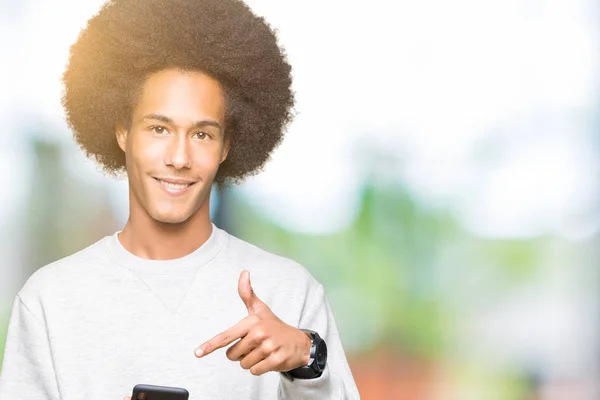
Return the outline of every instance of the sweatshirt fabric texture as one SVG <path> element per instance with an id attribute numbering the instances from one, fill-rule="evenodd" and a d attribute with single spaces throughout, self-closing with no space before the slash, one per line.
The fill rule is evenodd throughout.
<path id="1" fill-rule="evenodd" d="M 174 260 L 149 260 L 132 255 L 120 244 L 117 232 L 76 253 L 39 269 L 27 281 L 16 297 L 11 314 L 0 380 L 0 400 L 120 400 L 131 393 L 134 386 L 142 383 L 156 385 L 182 387 L 190 392 L 190 400 L 213 399 L 358 399 L 359 395 L 346 359 L 332 312 L 323 288 L 305 268 L 292 260 L 269 253 L 231 235 L 214 225 L 210 238 L 193 253 Z M 283 321 L 295 327 L 313 330 L 326 340 L 328 351 L 327 367 L 321 377 L 311 380 L 289 380 L 275 371 L 257 377 L 226 357 L 226 347 L 199 359 L 193 355 L 198 346 L 246 317 L 248 312 L 237 291 L 238 279 L 243 269 L 250 271 L 250 279 L 255 293 Z"/>

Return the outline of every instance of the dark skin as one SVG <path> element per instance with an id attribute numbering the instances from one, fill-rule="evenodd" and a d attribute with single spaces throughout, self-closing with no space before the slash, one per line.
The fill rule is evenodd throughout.
<path id="1" fill-rule="evenodd" d="M 134 110 L 130 128 L 117 128 L 116 135 L 120 147 L 126 154 L 126 165 L 129 182 L 130 208 L 129 218 L 118 239 L 129 252 L 143 258 L 157 260 L 166 260 L 183 257 L 197 249 L 210 237 L 212 230 L 209 211 L 210 191 L 219 166 L 227 157 L 229 145 L 225 131 L 225 105 L 222 88 L 218 81 L 200 72 L 169 69 L 152 74 L 145 82 L 141 96 Z M 205 357 L 214 351 L 237 342 L 226 350 L 227 357 L 256 376 L 271 371 L 286 371 L 308 364 L 310 357 L 310 338 L 302 331 L 281 321 L 256 295 L 252 289 L 248 271 L 243 271 L 238 282 L 238 292 L 248 311 L 248 316 L 230 328 L 202 344 L 195 351 L 196 357 Z"/>

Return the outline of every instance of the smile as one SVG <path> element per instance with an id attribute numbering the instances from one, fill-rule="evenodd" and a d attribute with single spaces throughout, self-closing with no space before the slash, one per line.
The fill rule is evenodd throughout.
<path id="1" fill-rule="evenodd" d="M 195 184 L 195 182 L 185 183 L 178 183 L 170 182 L 156 178 L 153 179 L 158 182 L 164 191 L 171 195 L 179 195 L 183 194 L 188 191 L 191 186 Z"/>

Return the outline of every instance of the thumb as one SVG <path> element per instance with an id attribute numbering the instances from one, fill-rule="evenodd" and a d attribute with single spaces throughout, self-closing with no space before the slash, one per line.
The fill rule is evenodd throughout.
<path id="1" fill-rule="evenodd" d="M 259 311 L 263 303 L 258 298 L 254 292 L 250 280 L 250 275 L 249 271 L 245 270 L 241 272 L 238 284 L 238 292 L 240 297 L 246 306 L 248 310 L 249 314 L 253 314 Z"/>

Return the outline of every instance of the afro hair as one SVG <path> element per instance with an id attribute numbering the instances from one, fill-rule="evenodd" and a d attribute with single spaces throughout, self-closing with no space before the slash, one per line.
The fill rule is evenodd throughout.
<path id="1" fill-rule="evenodd" d="M 89 21 L 70 50 L 69 63 L 63 75 L 64 91 L 62 101 L 65 110 L 67 123 L 73 132 L 75 140 L 87 156 L 98 162 L 105 172 L 115 176 L 125 172 L 125 154 L 118 145 L 115 135 L 116 126 L 129 126 L 131 116 L 144 81 L 151 74 L 167 68 L 173 68 L 203 72 L 218 80 L 224 89 L 226 107 L 225 130 L 231 145 L 227 159 L 222 163 L 214 181 L 223 186 L 226 182 L 237 183 L 260 171 L 282 139 L 284 130 L 292 118 L 294 96 L 291 90 L 291 68 L 282 49 L 278 46 L 276 34 L 263 19 L 253 14 L 247 5 L 237 0 L 113 0 L 107 3 Z"/>

